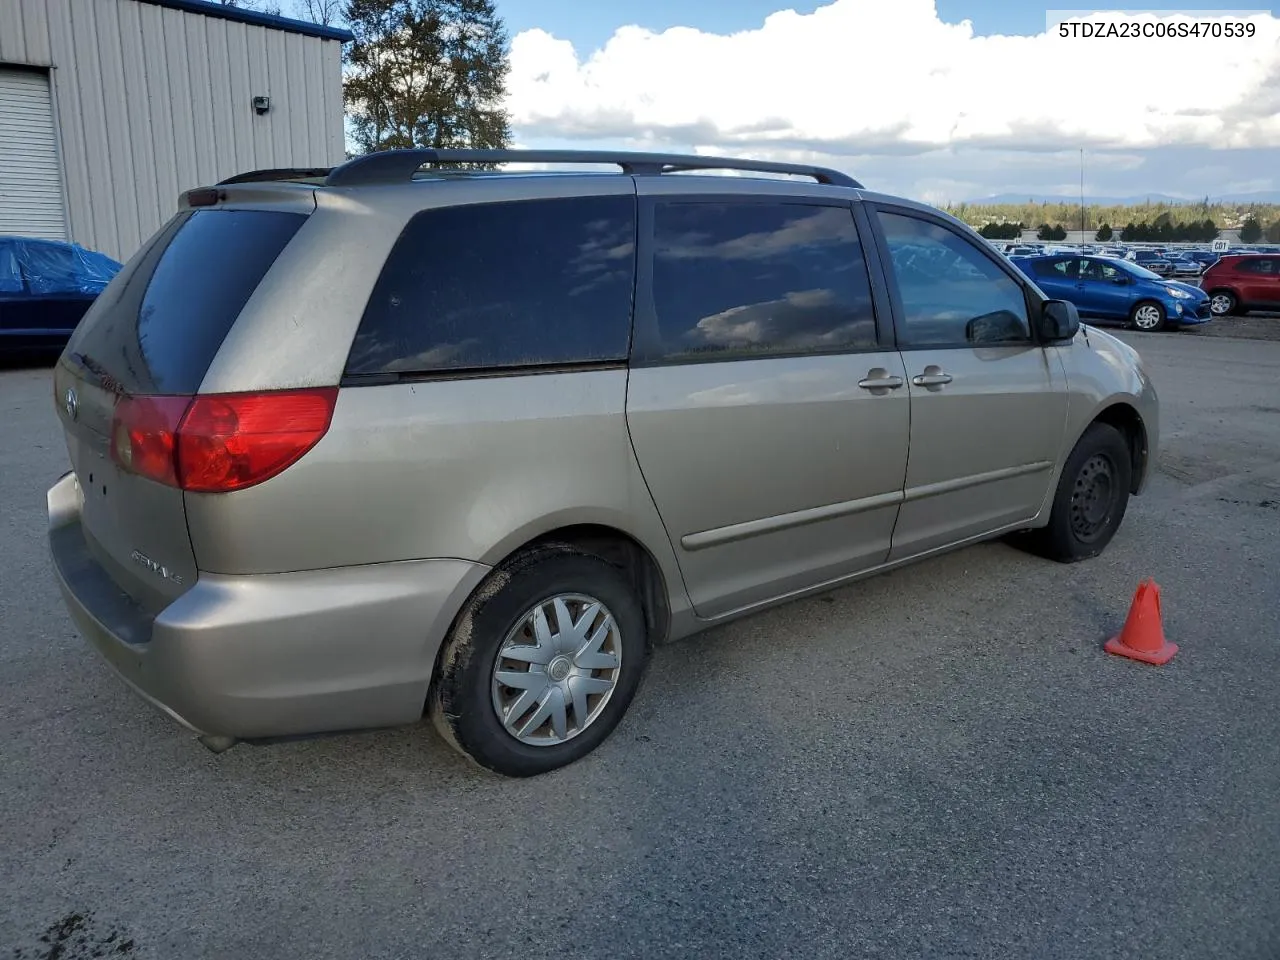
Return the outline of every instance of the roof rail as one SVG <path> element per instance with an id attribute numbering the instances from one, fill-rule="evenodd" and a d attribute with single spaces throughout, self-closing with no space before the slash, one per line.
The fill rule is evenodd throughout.
<path id="1" fill-rule="evenodd" d="M 288 180 L 326 178 L 330 173 L 332 168 L 276 168 L 251 171 L 239 174 L 218 182 L 218 186 L 243 183 L 266 182 Z"/>
<path id="2" fill-rule="evenodd" d="M 453 163 L 499 164 L 505 163 L 590 164 L 615 164 L 627 175 L 655 175 L 664 173 L 703 170 L 727 170 L 808 176 L 823 184 L 861 188 L 861 183 L 843 173 L 832 169 L 808 165 L 690 155 L 578 150 L 530 150 L 404 149 L 374 152 L 348 161 L 329 172 L 325 181 L 325 186 L 352 186 L 408 182 L 423 165 Z"/>

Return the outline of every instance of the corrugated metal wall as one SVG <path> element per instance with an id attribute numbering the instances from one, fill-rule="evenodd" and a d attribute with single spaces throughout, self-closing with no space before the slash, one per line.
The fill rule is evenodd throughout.
<path id="1" fill-rule="evenodd" d="M 71 239 L 123 260 L 174 212 L 179 192 L 254 168 L 333 165 L 344 158 L 340 43 L 161 7 L 136 0 L 0 0 L 0 62 L 50 67 Z M 271 111 L 259 117 L 252 108 L 253 96 L 270 96 Z"/>

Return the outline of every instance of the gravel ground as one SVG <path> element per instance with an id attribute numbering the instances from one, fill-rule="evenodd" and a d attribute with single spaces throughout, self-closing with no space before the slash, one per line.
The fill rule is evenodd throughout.
<path id="1" fill-rule="evenodd" d="M 1189 336 L 1123 334 L 1147 356 L 1163 399 L 1164 455 L 1148 495 L 1134 501 L 1124 527 L 1103 558 L 1068 567 L 1040 561 L 1001 543 L 979 546 L 661 648 L 629 716 L 595 756 L 549 776 L 515 783 L 479 773 L 442 746 L 429 726 L 211 753 L 128 692 L 77 636 L 56 595 L 44 548 L 43 491 L 66 467 L 45 369 L 0 372 L 0 796 L 0 952 L 16 958 L 133 958 L 574 957 L 1072 957 L 1257 960 L 1280 958 L 1280 536 L 1280 344 Z M 1171 665 L 1155 668 L 1105 656 L 1100 644 L 1122 624 L 1134 586 L 1147 574 L 1162 584 L 1166 630 L 1183 648 Z"/>
<path id="2" fill-rule="evenodd" d="M 1280 313 L 1251 313 L 1244 316 L 1231 316 L 1218 318 L 1208 323 L 1187 328 L 1185 332 L 1199 336 L 1223 337 L 1234 339 L 1252 339 L 1274 341 L 1280 341 Z"/>

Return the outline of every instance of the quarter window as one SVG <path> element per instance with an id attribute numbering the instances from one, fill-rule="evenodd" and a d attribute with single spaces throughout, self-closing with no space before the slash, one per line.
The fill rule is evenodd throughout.
<path id="1" fill-rule="evenodd" d="M 653 270 L 653 292 L 661 354 L 668 360 L 716 360 L 773 355 L 853 351 L 876 348 L 875 321 L 866 263 L 850 208 L 788 203 L 658 202 L 655 207 Z"/>
<path id="2" fill-rule="evenodd" d="M 892 268 L 904 314 L 900 342 L 903 346 L 956 346 L 968 344 L 1016 342 L 1030 339 L 1030 330 L 1023 288 L 964 237 L 941 225 L 910 216 L 881 212 L 879 216 L 891 257 Z"/>
<path id="3" fill-rule="evenodd" d="M 629 348 L 635 253 L 635 199 L 631 195 L 519 201 L 446 207 L 423 211 L 411 219 L 391 253 L 376 284 L 348 357 L 347 375 L 438 372 L 625 360 Z"/>

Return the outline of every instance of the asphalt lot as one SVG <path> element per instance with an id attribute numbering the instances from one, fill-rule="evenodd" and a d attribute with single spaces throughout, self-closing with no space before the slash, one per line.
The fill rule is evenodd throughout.
<path id="1" fill-rule="evenodd" d="M 586 761 L 538 780 L 511 782 L 477 772 L 441 744 L 430 726 L 212 753 L 133 696 L 81 642 L 61 607 L 44 552 L 44 490 L 66 468 L 45 368 L 0 371 L 0 873 L 0 951 L 15 958 L 619 957 L 803 957 L 1280 958 L 1280 379 L 1280 343 L 1175 334 L 1123 335 L 1148 357 L 1163 401 L 1164 454 L 1156 477 L 1104 557 L 1069 568 L 1034 559 L 1003 543 L 979 546 L 659 649 L 634 708 L 610 741 Z M 1183 650 L 1163 669 L 1107 657 L 1100 644 L 1121 625 L 1135 586 L 1147 574 L 1162 584 L 1166 630 Z"/>

